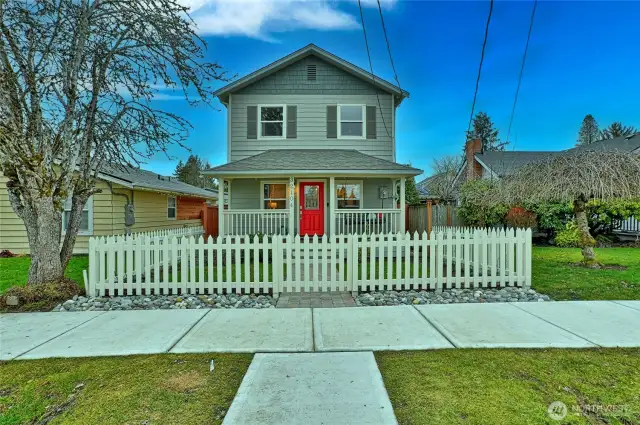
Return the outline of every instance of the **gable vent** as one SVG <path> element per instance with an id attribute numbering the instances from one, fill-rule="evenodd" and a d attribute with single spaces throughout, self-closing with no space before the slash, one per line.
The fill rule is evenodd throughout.
<path id="1" fill-rule="evenodd" d="M 317 72 L 317 68 L 316 64 L 308 64 L 307 67 L 307 81 L 316 81 Z"/>

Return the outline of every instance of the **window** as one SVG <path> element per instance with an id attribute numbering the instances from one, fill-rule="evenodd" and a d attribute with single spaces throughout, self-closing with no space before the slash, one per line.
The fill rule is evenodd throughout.
<path id="1" fill-rule="evenodd" d="M 365 115 L 365 105 L 338 105 L 338 135 L 342 138 L 363 138 L 365 134 L 365 123 L 364 119 Z"/>
<path id="2" fill-rule="evenodd" d="M 167 218 L 170 219 L 176 219 L 177 215 L 177 201 L 175 196 L 170 196 L 168 197 L 167 210 Z"/>
<path id="3" fill-rule="evenodd" d="M 286 134 L 285 127 L 286 120 L 285 119 L 285 108 L 283 104 L 278 106 L 259 106 L 260 116 L 260 120 L 259 129 L 261 138 L 282 138 Z"/>
<path id="4" fill-rule="evenodd" d="M 361 182 L 337 182 L 336 186 L 337 206 L 338 209 L 357 209 L 361 208 L 362 199 L 361 196 L 361 189 L 362 185 Z"/>
<path id="5" fill-rule="evenodd" d="M 286 188 L 287 184 L 283 183 L 263 183 L 262 209 L 287 209 L 287 192 Z"/>
<path id="6" fill-rule="evenodd" d="M 93 216 L 92 212 L 93 200 L 92 195 L 87 201 L 83 209 L 82 219 L 79 227 L 78 234 L 81 235 L 93 235 Z M 66 232 L 67 227 L 70 216 L 72 201 L 71 196 L 65 201 L 63 214 L 62 219 L 62 224 L 63 232 Z"/>

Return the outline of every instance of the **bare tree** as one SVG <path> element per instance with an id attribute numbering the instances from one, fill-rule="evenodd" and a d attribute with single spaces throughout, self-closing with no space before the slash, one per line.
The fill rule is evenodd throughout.
<path id="1" fill-rule="evenodd" d="M 431 196 L 446 201 L 450 201 L 455 199 L 456 191 L 454 184 L 455 178 L 460 169 L 462 163 L 461 156 L 445 156 L 441 158 L 435 158 L 432 163 L 432 167 L 435 173 L 432 177 L 426 179 L 425 183 L 427 191 Z"/>
<path id="2" fill-rule="evenodd" d="M 219 65 L 204 61 L 206 45 L 197 35 L 185 8 L 177 0 L 40 0 L 34 1 L 0 0 L 0 168 L 8 180 L 7 186 L 11 205 L 26 227 L 32 257 L 28 280 L 32 284 L 61 279 L 72 252 L 84 206 L 90 196 L 96 192 L 95 179 L 100 169 L 126 164 L 136 164 L 157 152 L 165 152 L 170 144 L 182 145 L 188 133 L 189 123 L 180 116 L 157 108 L 152 96 L 162 87 L 178 90 L 191 105 L 207 103 L 212 99 L 212 82 L 226 78 Z M 69 196 L 72 205 L 64 239 L 61 246 L 63 204 Z"/>
<path id="3" fill-rule="evenodd" d="M 591 198 L 606 201 L 618 199 L 640 199 L 640 155 L 621 151 L 597 152 L 588 150 L 551 156 L 545 160 L 527 165 L 512 176 L 503 180 L 500 190 L 501 201 L 513 204 L 525 202 L 572 202 L 577 225 L 581 235 L 580 245 L 585 264 L 591 266 L 598 266 L 594 252 L 595 240 L 590 233 L 586 211 L 586 204 Z"/>

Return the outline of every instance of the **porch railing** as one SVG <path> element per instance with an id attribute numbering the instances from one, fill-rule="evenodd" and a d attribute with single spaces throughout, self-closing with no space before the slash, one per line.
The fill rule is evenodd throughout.
<path id="1" fill-rule="evenodd" d="M 284 235 L 288 234 L 289 226 L 289 210 L 226 210 L 223 212 L 224 222 L 224 233 L 228 235 L 251 235 L 255 234 L 276 235 Z"/>
<path id="2" fill-rule="evenodd" d="M 400 231 L 400 209 L 359 209 L 357 210 L 335 210 L 335 234 L 339 235 L 350 234 L 381 234 L 396 233 Z"/>

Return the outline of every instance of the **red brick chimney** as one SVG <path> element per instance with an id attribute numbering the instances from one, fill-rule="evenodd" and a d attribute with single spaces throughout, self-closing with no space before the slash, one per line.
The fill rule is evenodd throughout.
<path id="1" fill-rule="evenodd" d="M 482 176 L 482 166 L 476 161 L 475 156 L 476 153 L 480 153 L 482 150 L 482 141 L 479 139 L 473 139 L 467 141 L 465 145 L 466 169 L 466 175 L 467 181 L 470 180 L 476 179 Z"/>

